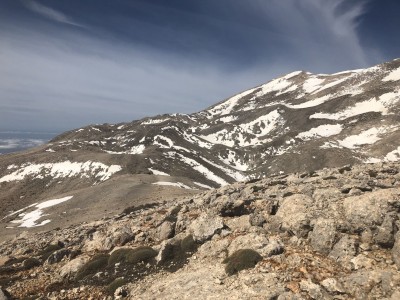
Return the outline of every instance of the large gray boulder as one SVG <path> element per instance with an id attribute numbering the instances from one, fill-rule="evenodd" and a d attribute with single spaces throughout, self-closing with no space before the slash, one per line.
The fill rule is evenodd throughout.
<path id="1" fill-rule="evenodd" d="M 344 199 L 343 203 L 344 215 L 352 230 L 357 231 L 365 229 L 365 227 L 369 227 L 381 225 L 384 220 L 384 216 L 388 214 L 398 202 L 400 191 L 395 189 L 384 189 L 375 191 L 358 196 L 349 197 Z"/>
<path id="2" fill-rule="evenodd" d="M 202 213 L 197 219 L 192 222 L 190 226 L 190 230 L 193 236 L 196 241 L 203 242 L 209 239 L 216 233 L 221 230 L 224 226 L 223 219 L 220 217 L 212 214 Z"/>
<path id="3" fill-rule="evenodd" d="M 313 231 L 309 234 L 311 245 L 313 249 L 323 254 L 327 254 L 331 251 L 336 239 L 337 232 L 336 231 L 336 225 L 335 220 L 322 218 L 318 218 L 315 222 L 312 223 L 313 227 Z"/>
<path id="4" fill-rule="evenodd" d="M 276 215 L 277 218 L 280 219 L 282 230 L 293 232 L 296 236 L 305 238 L 311 229 L 310 224 L 309 209 L 312 205 L 313 201 L 311 197 L 301 194 L 296 194 L 288 197 L 283 200 L 280 206 Z"/>

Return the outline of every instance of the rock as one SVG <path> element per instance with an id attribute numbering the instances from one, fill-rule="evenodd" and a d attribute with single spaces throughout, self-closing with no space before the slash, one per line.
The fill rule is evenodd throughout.
<path id="1" fill-rule="evenodd" d="M 308 214 L 308 208 L 312 206 L 313 200 L 309 197 L 305 195 L 300 194 L 296 194 L 283 199 L 282 203 L 277 212 L 276 217 L 281 220 L 282 229 L 286 231 L 293 232 L 296 236 L 301 237 L 306 237 L 311 228 L 309 224 L 310 220 Z"/>
<path id="2" fill-rule="evenodd" d="M 344 199 L 343 203 L 344 215 L 351 226 L 353 231 L 359 231 L 365 228 L 382 224 L 384 217 L 389 211 L 394 200 L 398 196 L 399 192 L 395 191 L 395 189 L 386 189 L 384 190 L 379 190 L 368 193 L 364 193 L 363 195 L 349 197 Z"/>
<path id="3" fill-rule="evenodd" d="M 266 235 L 262 234 L 253 233 L 249 233 L 249 234 L 238 236 L 231 242 L 228 248 L 228 253 L 229 255 L 238 250 L 243 249 L 251 249 L 259 252 L 262 257 L 267 257 L 273 249 L 272 248 L 267 248 L 269 241 Z"/>
<path id="4" fill-rule="evenodd" d="M 175 223 L 167 221 L 165 221 L 159 226 L 157 232 L 157 236 L 158 240 L 165 240 L 173 237 L 175 229 Z"/>
<path id="5" fill-rule="evenodd" d="M 60 262 L 63 258 L 69 256 L 71 253 L 72 252 L 68 249 L 61 249 L 52 253 L 48 258 L 46 262 L 49 264 L 52 264 Z"/>
<path id="6" fill-rule="evenodd" d="M 311 298 L 314 299 L 331 299 L 323 289 L 318 285 L 314 283 L 309 280 L 308 281 L 304 280 L 303 279 L 300 283 L 300 288 L 302 291 L 306 291 Z"/>
<path id="7" fill-rule="evenodd" d="M 283 243 L 279 240 L 271 239 L 273 240 L 270 240 L 267 246 L 263 249 L 262 248 L 262 253 L 267 257 L 268 257 L 281 254 L 283 253 L 285 249 Z"/>
<path id="8" fill-rule="evenodd" d="M 0 287 L 0 300 L 6 300 L 11 299 L 10 296 L 10 294 L 5 290 Z"/>
<path id="9" fill-rule="evenodd" d="M 221 217 L 210 214 L 202 213 L 190 226 L 190 231 L 192 232 L 194 239 L 200 242 L 204 242 L 204 241 L 209 239 L 216 233 L 221 230 L 224 226 L 223 220 Z"/>
<path id="10" fill-rule="evenodd" d="M 400 270 L 400 231 L 398 231 L 395 237 L 395 241 L 394 245 L 392 249 L 392 256 L 393 260 L 395 263 L 398 269 Z"/>
<path id="11" fill-rule="evenodd" d="M 250 215 L 243 215 L 243 216 L 232 218 L 225 221 L 226 225 L 233 231 L 237 230 L 238 231 L 245 231 L 249 229 L 252 226 L 251 221 Z"/>
<path id="12" fill-rule="evenodd" d="M 357 252 L 358 244 L 354 238 L 348 235 L 344 235 L 334 246 L 332 250 L 329 254 L 329 256 L 339 263 L 344 264 L 344 266 L 349 267 L 349 264 L 351 260 L 352 259 L 356 256 Z"/>
<path id="13" fill-rule="evenodd" d="M 395 229 L 394 224 L 395 219 L 397 216 L 389 214 L 387 215 L 386 215 L 382 224 L 378 228 L 377 233 L 375 238 L 375 242 L 380 246 L 386 248 L 392 248 L 394 244 L 394 233 Z"/>
<path id="14" fill-rule="evenodd" d="M 341 294 L 345 293 L 345 291 L 343 285 L 340 283 L 334 278 L 327 278 L 321 282 L 321 285 L 329 292 L 333 294 Z"/>
<path id="15" fill-rule="evenodd" d="M 82 256 L 72 260 L 67 263 L 59 270 L 59 274 L 61 278 L 62 279 L 67 278 L 74 277 L 77 272 L 89 261 L 89 257 L 87 256 Z"/>
<path id="16" fill-rule="evenodd" d="M 250 215 L 250 223 L 253 227 L 254 226 L 262 227 L 266 220 L 265 219 L 262 213 L 254 213 Z"/>
<path id="17" fill-rule="evenodd" d="M 327 254 L 331 251 L 336 239 L 336 225 L 335 221 L 331 219 L 320 218 L 311 224 L 314 226 L 313 231 L 309 234 L 311 245 L 313 249 L 323 254 Z"/>
<path id="18" fill-rule="evenodd" d="M 106 229 L 96 231 L 93 235 L 91 240 L 88 240 L 85 245 L 85 250 L 90 251 L 94 250 L 107 251 L 111 249 L 116 246 L 122 246 L 134 238 L 132 231 L 129 225 L 117 226 L 119 225 L 113 225 L 115 226 L 110 226 Z"/>
<path id="19" fill-rule="evenodd" d="M 227 250 L 231 242 L 227 239 L 215 239 L 217 240 L 213 240 L 205 242 L 204 244 L 199 247 L 197 251 L 197 255 L 201 258 L 217 258 L 221 259 L 226 258 L 228 250 Z"/>
<path id="20" fill-rule="evenodd" d="M 6 256 L 0 256 L 0 267 L 4 266 L 10 259 L 10 257 Z"/>
<path id="21" fill-rule="evenodd" d="M 161 246 L 157 256 L 156 257 L 157 264 L 161 264 L 165 262 L 167 260 L 171 258 L 172 258 L 173 254 L 174 247 L 176 247 L 179 245 L 180 241 L 180 240 L 176 238 L 171 238 L 173 239 L 166 240 L 161 243 Z"/>

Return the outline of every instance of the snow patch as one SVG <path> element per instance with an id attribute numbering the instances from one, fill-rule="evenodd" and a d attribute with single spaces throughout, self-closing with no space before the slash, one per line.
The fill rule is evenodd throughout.
<path id="1" fill-rule="evenodd" d="M 73 198 L 73 196 L 67 196 L 67 197 L 56 199 L 49 200 L 38 204 L 36 203 L 20 210 L 17 212 L 21 212 L 33 207 L 36 209 L 27 213 L 21 213 L 17 216 L 23 217 L 21 219 L 10 221 L 13 223 L 19 224 L 18 228 L 19 227 L 31 228 L 34 227 L 42 226 L 50 222 L 52 220 L 47 219 L 38 224 L 37 221 L 44 216 L 48 216 L 44 214 L 43 209 L 51 207 L 67 201 Z"/>
<path id="2" fill-rule="evenodd" d="M 309 140 L 315 138 L 323 137 L 327 137 L 339 134 L 343 129 L 342 125 L 338 124 L 333 125 L 329 124 L 325 124 L 327 125 L 321 125 L 317 127 L 313 128 L 308 131 L 300 133 L 295 137 L 305 140 Z"/>
<path id="3" fill-rule="evenodd" d="M 173 186 L 186 189 L 192 189 L 192 188 L 182 183 L 178 182 L 174 183 L 176 182 L 170 182 L 158 181 L 160 182 L 151 183 L 154 185 L 169 186 Z"/>
<path id="4" fill-rule="evenodd" d="M 389 81 L 396 81 L 400 80 L 400 68 L 399 68 L 397 69 L 396 69 L 392 71 L 384 78 L 381 80 L 386 82 Z"/>
<path id="5" fill-rule="evenodd" d="M 93 176 L 98 180 L 102 182 L 110 178 L 115 173 L 123 169 L 118 165 L 114 165 L 108 166 L 99 162 L 85 161 L 87 162 L 76 162 L 64 161 L 64 162 L 40 164 L 28 163 L 21 165 L 18 170 L 11 173 L 0 178 L 0 182 L 9 182 L 22 180 L 29 176 L 39 179 L 43 179 L 46 177 L 52 177 L 53 179 L 60 178 L 68 178 L 80 176 L 81 178 Z"/>
<path id="6" fill-rule="evenodd" d="M 147 169 L 150 170 L 154 175 L 169 176 L 170 176 L 170 175 L 164 172 L 150 168 Z"/>

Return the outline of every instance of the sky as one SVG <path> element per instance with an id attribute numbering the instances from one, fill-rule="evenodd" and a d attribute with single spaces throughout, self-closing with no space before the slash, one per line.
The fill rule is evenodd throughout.
<path id="1" fill-rule="evenodd" d="M 12 130 L 59 132 L 91 124 L 127 122 L 149 116 L 167 113 L 190 113 L 202 110 L 235 94 L 295 70 L 304 70 L 316 73 L 328 73 L 367 67 L 400 57 L 400 17 L 400 1 L 396 0 L 167 0 L 0 0 L 0 132 Z"/>

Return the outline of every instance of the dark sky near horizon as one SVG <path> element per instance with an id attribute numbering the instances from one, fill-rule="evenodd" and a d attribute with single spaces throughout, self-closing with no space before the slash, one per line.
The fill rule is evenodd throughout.
<path id="1" fill-rule="evenodd" d="M 268 81 L 273 78 L 297 70 L 305 70 L 316 73 L 329 73 L 365 67 L 400 57 L 400 17 L 400 1 L 394 0 L 152 0 L 0 0 L 0 130 L 62 131 L 94 123 L 116 123 L 164 113 L 189 113 L 201 110 L 234 94 Z"/>

